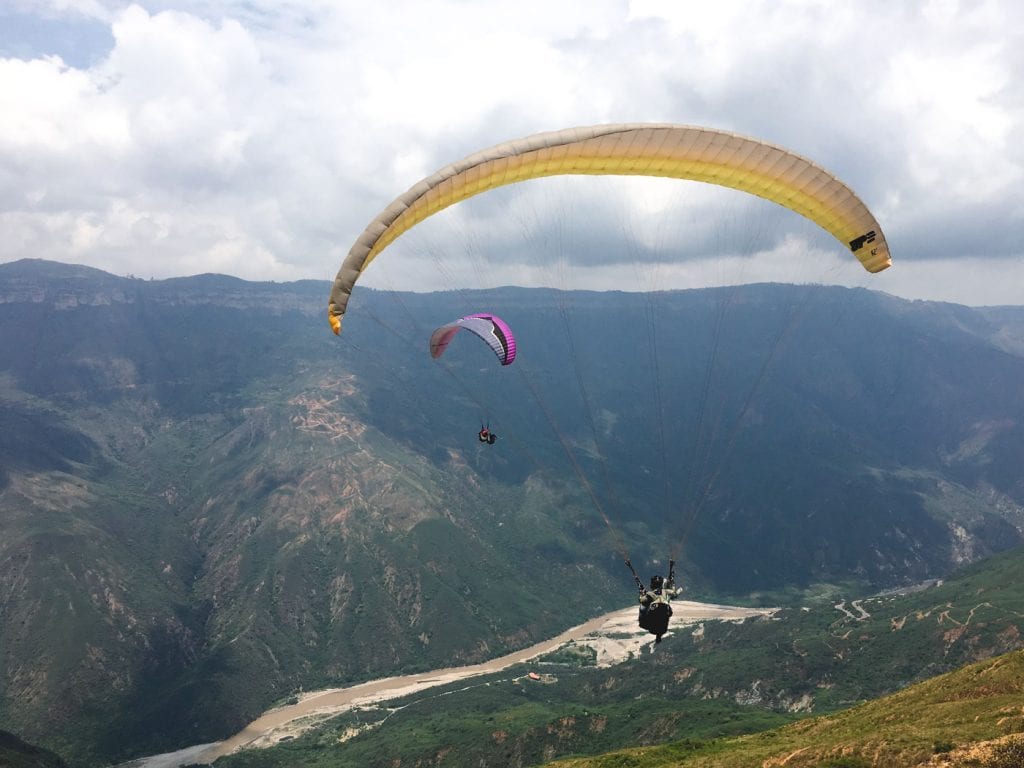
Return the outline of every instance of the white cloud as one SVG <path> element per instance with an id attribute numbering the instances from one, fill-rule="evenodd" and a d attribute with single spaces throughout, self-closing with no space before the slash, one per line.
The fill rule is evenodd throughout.
<path id="1" fill-rule="evenodd" d="M 154 1 L 131 5 L 105 0 L 17 1 L 18 23 L 106 24 L 112 47 L 72 67 L 51 48 L 0 60 L 0 261 L 39 256 L 157 278 L 217 270 L 252 279 L 330 278 L 363 225 L 396 195 L 440 166 L 479 148 L 536 131 L 603 122 L 665 121 L 713 125 L 766 138 L 810 155 L 852 184 L 882 219 L 896 259 L 883 290 L 975 303 L 1024 302 L 1024 281 L 1004 279 L 1019 270 L 1024 229 L 1022 198 L 1024 91 L 1019 84 L 1024 10 L 1012 1 L 828 4 L 807 1 L 695 4 L 656 0 L 605 0 L 581 5 L 535 1 L 339 3 Z M 657 269 L 666 280 L 712 282 L 724 273 L 788 280 L 769 254 L 834 248 L 799 219 L 703 191 L 627 180 L 620 185 L 512 189 L 453 209 L 441 226 L 423 235 L 447 261 L 449 275 L 479 281 L 481 259 L 494 258 L 490 273 L 508 282 L 538 277 L 524 270 L 523 246 L 562 235 L 562 258 L 581 262 L 560 271 L 590 287 L 621 283 L 631 268 L 615 261 L 683 254 L 687 260 Z M 397 287 L 433 287 L 437 273 L 417 263 L 418 244 L 398 242 L 389 254 Z M 744 233 L 721 237 L 724 223 L 753 216 Z M 971 256 L 972 278 L 959 275 L 952 259 Z M 569 229 L 557 220 L 569 211 L 576 219 Z M 458 252 L 478 254 L 460 266 Z"/>

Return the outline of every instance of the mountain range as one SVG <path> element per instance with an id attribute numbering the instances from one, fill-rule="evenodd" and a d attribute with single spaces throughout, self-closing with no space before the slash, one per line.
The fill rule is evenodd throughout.
<path id="1" fill-rule="evenodd" d="M 817 286 L 761 285 L 648 294 L 572 292 L 514 288 L 422 294 L 358 290 L 339 339 L 326 326 L 327 282 L 253 283 L 214 274 L 156 282 L 115 276 L 85 267 L 30 260 L 0 265 L 0 620 L 0 727 L 57 752 L 74 765 L 94 765 L 223 737 L 294 691 L 481 659 L 528 643 L 632 599 L 626 555 L 642 570 L 663 569 L 673 553 L 690 596 L 764 603 L 793 602 L 812 592 L 859 594 L 945 576 L 956 567 L 1018 545 L 1024 530 L 1024 393 L 1024 310 L 912 302 L 865 290 Z M 501 315 L 516 331 L 521 357 L 507 370 L 470 337 L 456 339 L 439 362 L 426 351 L 433 327 L 485 308 Z M 494 447 L 475 440 L 482 422 L 500 435 Z"/>

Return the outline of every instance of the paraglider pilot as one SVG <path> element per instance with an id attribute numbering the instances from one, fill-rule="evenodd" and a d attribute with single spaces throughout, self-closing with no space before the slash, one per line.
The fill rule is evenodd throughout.
<path id="1" fill-rule="evenodd" d="M 497 435 L 490 431 L 488 426 L 482 426 L 478 434 L 478 438 L 481 443 L 485 443 L 493 445 L 496 441 Z"/>
<path id="2" fill-rule="evenodd" d="M 645 587 L 634 572 L 634 577 L 639 589 L 639 623 L 640 627 L 655 635 L 655 642 L 660 643 L 663 635 L 667 630 L 672 611 L 670 601 L 679 594 L 680 590 L 674 586 L 674 560 L 670 560 L 669 575 L 667 581 L 660 575 L 651 576 L 649 587 Z M 631 563 L 627 560 L 627 564 L 632 569 Z"/>

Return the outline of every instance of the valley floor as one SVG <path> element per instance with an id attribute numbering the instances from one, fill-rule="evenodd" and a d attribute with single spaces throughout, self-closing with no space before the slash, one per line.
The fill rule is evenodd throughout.
<path id="1" fill-rule="evenodd" d="M 555 637 L 516 652 L 478 664 L 371 681 L 346 688 L 330 689 L 303 694 L 297 703 L 270 710 L 233 737 L 202 749 L 194 747 L 180 752 L 139 759 L 126 764 L 120 768 L 174 768 L 180 764 L 210 763 L 220 757 L 242 749 L 268 747 L 298 735 L 327 719 L 356 707 L 379 703 L 438 686 L 504 670 L 514 665 L 532 660 L 570 644 L 590 647 L 596 652 L 598 666 L 610 666 L 625 660 L 653 641 L 653 636 L 637 627 L 637 607 L 630 607 L 605 614 L 566 631 Z M 687 601 L 675 601 L 672 623 L 675 627 L 713 620 L 738 621 L 753 616 L 771 614 L 772 610 L 719 605 Z M 173 759 L 180 755 L 188 757 L 182 761 Z M 669 641 L 672 634 L 670 630 L 663 641 Z"/>

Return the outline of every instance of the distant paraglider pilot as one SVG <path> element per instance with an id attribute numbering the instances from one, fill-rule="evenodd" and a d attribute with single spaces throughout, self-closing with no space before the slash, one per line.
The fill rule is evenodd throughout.
<path id="1" fill-rule="evenodd" d="M 479 442 L 493 445 L 496 441 L 497 435 L 490 431 L 488 426 L 482 426 L 478 434 Z"/>
<path id="2" fill-rule="evenodd" d="M 640 627 L 655 635 L 655 642 L 660 643 L 663 634 L 667 631 L 672 612 L 670 601 L 678 595 L 679 591 L 674 584 L 674 561 L 670 561 L 669 577 L 667 581 L 660 575 L 651 576 L 649 588 L 645 586 L 636 578 L 639 588 L 639 623 Z"/>

